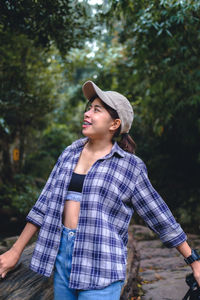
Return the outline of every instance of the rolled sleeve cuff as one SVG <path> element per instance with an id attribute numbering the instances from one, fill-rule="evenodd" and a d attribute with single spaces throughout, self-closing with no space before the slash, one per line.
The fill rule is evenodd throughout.
<path id="1" fill-rule="evenodd" d="M 26 221 L 34 224 L 37 226 L 41 227 L 41 226 L 43 222 L 43 218 L 44 218 L 43 214 L 39 213 L 36 209 L 32 208 L 28 215 L 26 217 Z"/>
<path id="2" fill-rule="evenodd" d="M 173 230 L 174 231 L 169 232 L 162 236 L 161 234 L 160 238 L 164 245 L 168 248 L 172 248 L 177 246 L 187 240 L 187 236 L 183 230 L 182 229 L 180 225 L 178 225 L 178 227 Z"/>

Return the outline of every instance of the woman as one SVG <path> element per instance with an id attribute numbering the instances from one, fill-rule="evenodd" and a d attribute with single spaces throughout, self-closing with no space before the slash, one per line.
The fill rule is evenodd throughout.
<path id="1" fill-rule="evenodd" d="M 31 269 L 46 276 L 50 276 L 55 265 L 54 280 L 54 299 L 78 300 L 107 299 L 118 300 L 126 275 L 126 265 L 128 233 L 128 226 L 135 209 L 149 227 L 157 233 L 166 247 L 176 247 L 190 265 L 197 281 L 200 286 L 200 258 L 196 252 L 190 248 L 186 240 L 187 238 L 181 227 L 175 220 L 166 204 L 152 186 L 148 178 L 146 168 L 142 160 L 133 154 L 135 145 L 128 133 L 131 127 L 133 119 L 133 110 L 128 100 L 122 95 L 113 91 L 103 91 L 91 81 L 87 81 L 83 86 L 83 93 L 89 101 L 85 111 L 82 132 L 85 137 L 76 141 L 66 148 L 60 156 L 38 200 L 27 216 L 27 224 L 19 238 L 10 250 L 0 256 L 0 273 L 3 279 L 7 272 L 17 263 L 26 244 L 40 227 L 38 238 L 31 262 Z M 112 138 L 121 135 L 121 140 L 119 144 Z"/>

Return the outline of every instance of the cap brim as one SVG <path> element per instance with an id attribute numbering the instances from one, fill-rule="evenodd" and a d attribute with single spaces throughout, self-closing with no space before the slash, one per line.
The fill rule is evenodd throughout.
<path id="1" fill-rule="evenodd" d="M 89 100 L 94 96 L 96 95 L 104 102 L 108 104 L 109 101 L 104 93 L 95 83 L 91 81 L 88 81 L 84 83 L 82 88 L 83 90 L 83 92 L 86 98 Z"/>

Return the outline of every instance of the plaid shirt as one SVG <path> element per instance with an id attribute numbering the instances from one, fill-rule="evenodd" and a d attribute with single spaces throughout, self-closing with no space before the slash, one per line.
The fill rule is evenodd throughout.
<path id="1" fill-rule="evenodd" d="M 85 177 L 82 193 L 81 205 L 73 253 L 69 287 L 75 289 L 100 289 L 118 280 L 125 280 L 126 275 L 128 228 L 134 209 L 140 215 L 151 229 L 158 234 L 165 247 L 175 247 L 186 240 L 186 236 L 181 227 L 175 220 L 169 208 L 152 186 L 148 178 L 146 168 L 142 160 L 136 156 L 122 150 L 115 141 L 110 153 L 96 161 L 92 166 Z M 27 216 L 27 221 L 40 226 L 38 238 L 32 258 L 30 268 L 35 271 L 48 277 L 52 272 L 59 247 L 61 237 L 62 217 L 66 195 L 73 171 L 77 163 L 84 145 L 89 138 L 85 137 L 74 142 L 63 151 L 51 173 L 49 178 L 38 200 Z"/>

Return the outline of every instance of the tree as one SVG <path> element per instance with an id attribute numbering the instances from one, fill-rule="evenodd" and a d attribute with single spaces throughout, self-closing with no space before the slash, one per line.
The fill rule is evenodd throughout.
<path id="1" fill-rule="evenodd" d="M 53 110 L 53 103 L 60 102 L 56 98 L 58 94 L 55 87 L 60 87 L 60 83 L 55 83 L 55 65 L 51 64 L 52 60 L 51 55 L 51 49 L 58 48 L 62 56 L 74 47 L 82 47 L 87 39 L 91 37 L 99 31 L 95 27 L 96 19 L 90 16 L 90 8 L 85 1 L 83 4 L 78 1 L 64 0 L 60 1 L 38 1 L 34 0 L 22 1 L 10 1 L 8 0 L 0 3 L 1 20 L 0 23 L 0 37 L 2 42 L 0 50 L 0 72 L 1 82 L 0 107 L 1 111 L 0 130 L 2 138 L 1 143 L 1 149 L 3 157 L 3 161 L 1 173 L 3 180 L 10 181 L 15 170 L 21 172 L 24 161 L 25 146 L 28 134 L 32 128 L 39 129 L 45 125 L 46 114 Z M 12 164 L 10 157 L 10 147 L 15 143 L 16 139 L 19 144 L 20 150 L 20 158 L 18 164 Z M 57 56 L 60 61 L 60 65 L 59 73 L 63 72 L 60 55 Z M 61 73 L 58 79 L 61 80 Z"/>
<path id="2" fill-rule="evenodd" d="M 92 17 L 89 5 L 85 2 L 67 0 L 45 1 L 40 0 L 16 1 L 7 0 L 0 3 L 0 37 L 1 41 L 0 52 L 0 109 L 1 113 L 0 118 L 0 154 L 1 158 L 0 169 L 0 197 L 1 207 L 6 206 L 7 208 L 15 206 L 20 212 L 25 211 L 33 199 L 29 196 L 38 193 L 37 188 L 31 174 L 27 174 L 27 159 L 30 159 L 30 151 L 43 149 L 35 143 L 43 136 L 49 142 L 49 131 L 51 118 L 50 113 L 58 106 L 63 93 L 63 63 L 61 57 L 74 47 L 82 48 L 86 40 L 96 36 L 99 31 L 96 25 L 98 19 Z M 12 154 L 13 147 L 19 148 L 19 160 L 14 162 Z M 48 170 L 56 154 L 50 154 L 46 170 Z M 46 160 L 42 169 L 46 175 L 44 169 L 46 164 Z M 43 130 L 48 126 L 47 131 L 43 134 Z M 56 131 L 52 129 L 54 136 Z"/>
<path id="3" fill-rule="evenodd" d="M 33 40 L 35 45 L 45 48 L 49 47 L 53 42 L 62 54 L 66 54 L 70 48 L 83 47 L 85 40 L 93 37 L 97 34 L 96 19 L 91 17 L 91 10 L 86 1 L 82 2 L 75 0 L 51 0 L 47 1 L 37 0 L 20 0 L 16 1 L 9 0 L 5 1 L 1 1 L 0 5 L 1 19 L 0 23 L 4 32 L 8 30 L 18 35 L 23 34 L 27 36 L 31 40 Z"/>
<path id="4" fill-rule="evenodd" d="M 198 0 L 176 1 L 172 0 L 152 1 L 128 1 L 112 1 L 112 7 L 106 16 L 108 25 L 113 35 L 118 36 L 118 40 L 126 47 L 125 59 L 118 63 L 118 84 L 122 86 L 125 91 L 132 91 L 133 98 L 138 101 L 138 116 L 136 116 L 136 133 L 141 154 L 148 162 L 154 181 L 168 201 L 172 208 L 188 206 L 182 203 L 189 203 L 188 199 L 192 199 L 193 207 L 197 207 L 199 190 L 197 175 L 200 170 L 200 141 L 198 137 L 200 132 L 199 124 L 200 120 L 200 94 L 199 85 L 200 75 L 199 71 L 200 67 L 199 57 L 200 53 L 199 47 L 200 37 L 200 4 Z M 197 229 L 200 222 L 196 222 Z"/>
<path id="5" fill-rule="evenodd" d="M 25 146 L 27 142 L 26 138 L 32 129 L 41 129 L 45 124 L 45 115 L 53 109 L 55 100 L 53 90 L 55 91 L 55 76 L 53 68 L 49 68 L 50 65 L 48 61 L 49 55 L 40 49 L 34 47 L 33 42 L 23 35 L 17 36 L 8 33 L 0 32 L 0 36 L 3 44 L 0 48 L 1 56 L 0 65 L 1 71 L 0 75 L 1 81 L 1 99 L 0 103 L 1 119 L 0 127 L 1 139 L 1 150 L 3 154 L 2 181 L 8 181 L 12 178 L 13 172 L 15 173 L 14 167 L 16 166 L 18 172 L 21 172 L 24 160 L 24 156 Z M 19 147 L 20 158 L 18 164 L 13 164 L 10 155 L 10 148 L 13 143 Z"/>

